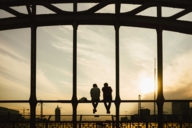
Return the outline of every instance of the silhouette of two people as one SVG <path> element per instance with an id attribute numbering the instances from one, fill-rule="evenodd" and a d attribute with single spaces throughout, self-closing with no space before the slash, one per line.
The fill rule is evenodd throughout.
<path id="1" fill-rule="evenodd" d="M 104 105 L 107 111 L 107 114 L 110 114 L 110 110 L 112 98 L 112 89 L 109 85 L 108 87 L 108 83 L 104 83 L 104 87 L 102 88 L 103 96 Z M 100 100 L 100 90 L 97 86 L 97 84 L 93 84 L 93 87 L 90 92 L 92 100 L 93 109 L 93 113 L 97 112 L 97 109 L 96 109 L 98 105 L 98 103 Z"/>

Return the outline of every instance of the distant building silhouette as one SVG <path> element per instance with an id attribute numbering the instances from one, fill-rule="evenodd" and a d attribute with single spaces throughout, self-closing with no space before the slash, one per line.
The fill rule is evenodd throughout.
<path id="1" fill-rule="evenodd" d="M 146 115 L 150 115 L 150 109 L 149 109 L 145 108 L 147 109 L 141 109 L 139 110 L 140 112 L 139 111 L 140 115 L 145 116 Z"/>
<path id="2" fill-rule="evenodd" d="M 3 115 L 8 114 L 6 113 L 14 114 L 18 115 L 19 113 L 19 111 L 17 110 L 7 108 L 3 107 L 0 107 L 0 114 Z"/>
<path id="3" fill-rule="evenodd" d="M 175 115 L 189 115 L 189 114 L 190 110 L 189 112 L 190 108 L 190 103 L 188 102 L 172 102 L 172 114 Z"/>
<path id="4" fill-rule="evenodd" d="M 10 120 L 15 120 L 22 117 L 22 116 L 19 112 L 18 110 L 11 109 L 3 107 L 0 107 L 0 119 L 1 121 Z"/>
<path id="5" fill-rule="evenodd" d="M 55 110 L 55 121 L 60 121 L 60 109 L 57 105 L 57 108 Z"/>
<path id="6" fill-rule="evenodd" d="M 138 121 L 141 120 L 139 121 L 143 120 L 147 120 L 151 117 L 150 116 L 153 118 L 154 117 L 150 115 L 150 109 L 146 108 L 144 109 L 140 109 L 138 110 L 138 114 L 132 115 L 131 116 L 131 120 L 136 121 Z"/>

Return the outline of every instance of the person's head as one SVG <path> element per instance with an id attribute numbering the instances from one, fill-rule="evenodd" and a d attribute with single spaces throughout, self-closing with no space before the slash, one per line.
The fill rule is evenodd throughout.
<path id="1" fill-rule="evenodd" d="M 104 87 L 108 87 L 108 83 L 104 83 Z"/>
<path id="2" fill-rule="evenodd" d="M 97 84 L 93 84 L 93 87 L 97 87 Z"/>

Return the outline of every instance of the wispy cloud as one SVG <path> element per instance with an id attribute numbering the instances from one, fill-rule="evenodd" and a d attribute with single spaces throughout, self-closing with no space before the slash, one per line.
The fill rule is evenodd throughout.
<path id="1" fill-rule="evenodd" d="M 16 98 L 23 99 L 28 99 L 29 97 L 29 95 L 28 96 L 25 94 L 29 94 L 29 76 L 30 70 L 28 61 L 19 55 L 13 52 L 8 54 L 2 54 L 1 52 L 0 57 L 1 62 L 0 64 L 0 68 L 1 76 L 0 74 L 1 83 L 0 88 L 2 88 L 4 89 L 1 89 L 2 93 L 2 98 L 5 97 L 5 99 L 9 98 L 14 99 L 18 99 Z M 4 92 L 11 92 L 9 93 L 7 93 L 4 95 L 3 96 Z M 16 94 L 20 94 L 22 95 L 13 96 Z M 14 93 L 10 93 L 12 92 L 14 92 Z M 10 55 L 12 55 L 13 53 L 13 56 Z M 19 93 L 22 92 L 24 93 Z M 9 96 L 6 95 L 8 94 Z M 21 59 L 18 59 L 19 58 Z"/>
<path id="2" fill-rule="evenodd" d="M 60 93 L 58 86 L 47 78 L 45 74 L 40 70 L 38 70 L 37 75 L 37 96 L 38 96 L 43 99 L 64 99 L 64 95 Z"/>
<path id="3" fill-rule="evenodd" d="M 192 50 L 188 51 L 186 51 L 186 52 L 178 56 L 174 59 L 173 59 L 171 63 L 165 67 L 164 68 L 164 82 L 165 90 L 170 91 L 178 90 L 182 88 L 185 88 L 190 85 L 192 76 L 192 67 L 191 69 L 192 60 L 190 59 L 192 55 Z"/>

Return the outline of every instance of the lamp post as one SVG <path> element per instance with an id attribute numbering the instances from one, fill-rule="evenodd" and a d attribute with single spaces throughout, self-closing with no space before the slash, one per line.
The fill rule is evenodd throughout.
<path id="1" fill-rule="evenodd" d="M 22 109 L 20 110 L 23 110 L 23 115 L 25 115 L 25 110 L 29 111 L 29 109 L 25 109 L 25 107 Z"/>
<path id="2" fill-rule="evenodd" d="M 31 109 L 25 109 L 25 107 L 22 107 L 24 108 L 19 110 L 22 110 L 22 116 L 25 117 L 26 115 L 25 116 L 26 111 L 29 111 Z M 28 114 L 30 114 L 29 112 Z"/>

